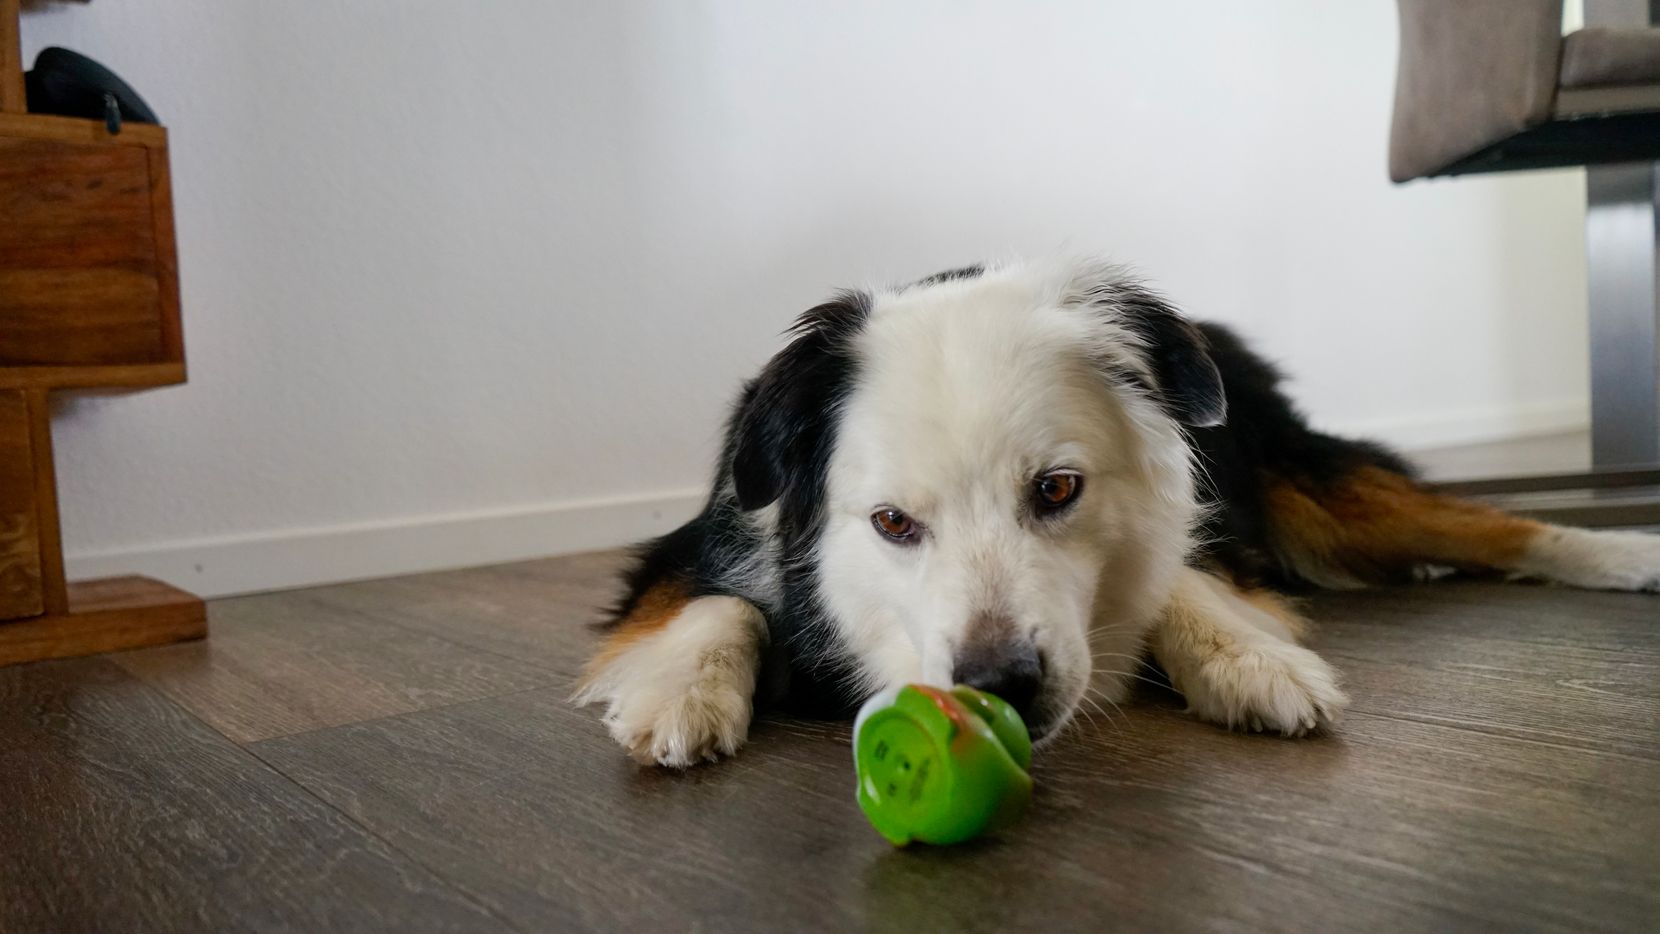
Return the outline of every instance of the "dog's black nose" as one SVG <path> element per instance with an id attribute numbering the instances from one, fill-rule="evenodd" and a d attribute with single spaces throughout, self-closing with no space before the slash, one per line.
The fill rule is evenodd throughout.
<path id="1" fill-rule="evenodd" d="M 986 644 L 970 645 L 958 653 L 954 663 L 953 681 L 993 694 L 1010 704 L 1025 719 L 1029 719 L 1042 685 L 1043 665 L 1036 647 L 1027 642 Z"/>

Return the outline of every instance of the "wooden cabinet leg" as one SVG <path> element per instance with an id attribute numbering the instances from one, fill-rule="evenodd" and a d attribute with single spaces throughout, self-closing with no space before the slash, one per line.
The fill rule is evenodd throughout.
<path id="1" fill-rule="evenodd" d="M 27 390 L 0 391 L 0 620 L 38 616 L 45 611 L 36 468 L 37 461 L 33 445 L 33 428 Z"/>
<path id="2" fill-rule="evenodd" d="M 206 633 L 206 607 L 199 598 L 160 582 L 136 576 L 66 584 L 63 560 L 47 394 L 45 389 L 0 390 L 0 665 L 134 648 L 203 637 Z"/>
<path id="3" fill-rule="evenodd" d="M 0 112 L 24 113 L 26 109 L 26 100 L 20 32 L 20 0 L 0 0 Z"/>
<path id="4" fill-rule="evenodd" d="M 47 614 L 66 614 L 69 610 L 67 584 L 63 557 L 55 475 L 55 469 L 47 391 L 43 389 L 25 390 L 34 463 L 35 509 L 41 569 L 42 599 Z"/>

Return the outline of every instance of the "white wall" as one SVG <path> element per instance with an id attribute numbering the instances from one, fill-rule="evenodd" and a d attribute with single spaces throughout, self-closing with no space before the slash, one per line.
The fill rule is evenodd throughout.
<path id="1" fill-rule="evenodd" d="M 134 83 L 169 124 L 191 383 L 176 389 L 66 401 L 56 427 L 72 571 L 144 570 L 213 594 L 614 544 L 662 527 L 684 511 L 702 483 L 730 391 L 771 352 L 789 318 L 835 286 L 907 278 L 986 256 L 1091 247 L 1134 262 L 1194 314 L 1235 322 L 1285 365 L 1318 423 L 1424 444 L 1583 424 L 1586 406 L 1582 178 L 1573 171 L 1390 187 L 1383 172 L 1396 43 L 1393 3 L 1084 2 L 592 2 L 384 0 L 329 4 L 233 0 L 102 0 L 25 17 L 25 54 L 56 43 L 96 56 Z"/>

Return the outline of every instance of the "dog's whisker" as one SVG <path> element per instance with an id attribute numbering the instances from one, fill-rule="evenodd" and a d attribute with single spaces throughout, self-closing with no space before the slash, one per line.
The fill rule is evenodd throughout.
<path id="1" fill-rule="evenodd" d="M 1123 731 L 1122 727 L 1115 721 L 1110 713 L 1099 705 L 1100 704 L 1086 694 L 1080 699 L 1089 704 L 1105 718 L 1107 723 L 1117 732 L 1122 735 Z M 1079 707 L 1079 712 L 1084 714 L 1089 718 L 1093 728 L 1094 720 L 1083 707 Z"/>
<path id="2" fill-rule="evenodd" d="M 1123 711 L 1121 707 L 1114 701 L 1111 698 L 1097 690 L 1095 693 L 1099 696 L 1101 700 L 1106 700 L 1114 709 L 1116 711 L 1128 721 L 1128 716 Z M 1098 703 L 1089 697 L 1088 693 L 1086 693 L 1085 698 L 1095 705 L 1098 710 L 1101 709 Z M 1108 717 L 1109 723 L 1113 722 L 1110 717 Z M 1102 710 L 1104 716 L 1107 716 L 1106 712 Z M 1118 728 L 1120 733 L 1122 733 L 1122 729 Z"/>
<path id="3" fill-rule="evenodd" d="M 1175 690 L 1174 686 L 1167 680 L 1163 681 L 1141 675 L 1131 672 L 1111 672 L 1112 675 L 1134 679 L 1162 689 Z"/>
<path id="4" fill-rule="evenodd" d="M 1093 717 L 1088 710 L 1080 707 L 1076 711 L 1089 721 L 1091 729 L 1094 729 L 1096 725 Z M 1078 721 L 1074 718 L 1066 725 L 1065 729 L 1070 730 L 1079 730 Z"/>

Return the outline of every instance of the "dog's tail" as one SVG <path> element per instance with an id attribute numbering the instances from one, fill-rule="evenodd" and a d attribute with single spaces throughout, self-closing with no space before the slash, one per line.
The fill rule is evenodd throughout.
<path id="1" fill-rule="evenodd" d="M 1411 578 L 1430 567 L 1499 571 L 1597 589 L 1660 590 L 1660 536 L 1629 532 L 1592 531 L 1556 526 L 1514 515 L 1493 507 L 1434 492 L 1401 472 L 1365 463 L 1325 482 L 1313 483 L 1275 474 L 1267 479 L 1269 544 L 1282 571 L 1323 587 L 1350 588 Z"/>

